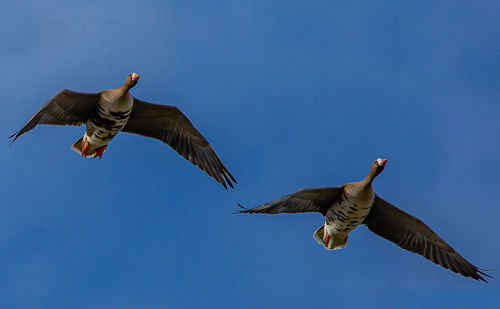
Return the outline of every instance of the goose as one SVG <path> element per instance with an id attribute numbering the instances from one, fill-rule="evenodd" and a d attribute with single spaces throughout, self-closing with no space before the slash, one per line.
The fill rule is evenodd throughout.
<path id="1" fill-rule="evenodd" d="M 233 183 L 238 183 L 219 158 L 208 142 L 189 120 L 177 107 L 147 103 L 132 96 L 129 92 L 138 82 L 140 75 L 136 73 L 130 73 L 125 82 L 121 87 L 94 93 L 82 93 L 64 89 L 52 98 L 34 114 L 24 127 L 9 137 L 12 145 L 21 135 L 30 131 L 37 125 L 86 126 L 86 130 L 83 136 L 70 147 L 84 158 L 92 157 L 101 159 L 108 146 L 109 142 L 120 132 L 131 133 L 160 140 L 170 146 L 179 154 L 206 173 L 227 189 L 227 185 L 234 189 Z"/>
<path id="2" fill-rule="evenodd" d="M 257 207 L 248 209 L 238 204 L 242 209 L 236 213 L 263 214 L 298 213 L 317 212 L 326 217 L 325 224 L 315 231 L 313 235 L 316 241 L 328 250 L 342 249 L 346 247 L 349 233 L 362 224 L 366 225 L 370 231 L 394 243 L 404 249 L 420 255 L 429 260 L 443 267 L 461 275 L 486 282 L 483 276 L 492 278 L 480 269 L 469 262 L 450 246 L 422 221 L 392 205 L 376 195 L 372 187 L 373 181 L 385 168 L 388 159 L 377 159 L 373 163 L 366 178 L 359 182 L 348 183 L 338 187 L 325 188 L 303 189 Z"/>

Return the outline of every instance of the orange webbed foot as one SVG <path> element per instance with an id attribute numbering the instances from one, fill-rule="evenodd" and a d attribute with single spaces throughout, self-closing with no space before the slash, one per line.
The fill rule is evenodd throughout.
<path id="1" fill-rule="evenodd" d="M 325 244 L 326 245 L 328 246 L 329 244 L 330 236 L 326 230 L 325 229 L 324 238 L 323 240 Z"/>
<path id="2" fill-rule="evenodd" d="M 105 146 L 102 146 L 96 149 L 95 152 L 94 158 L 95 158 L 99 157 L 97 158 L 101 159 L 103 154 L 107 147 L 107 145 L 103 145 Z"/>
<path id="3" fill-rule="evenodd" d="M 81 151 L 81 157 L 87 157 L 86 152 L 87 151 L 89 147 L 89 143 L 87 138 L 85 138 L 85 142 L 83 147 Z"/>

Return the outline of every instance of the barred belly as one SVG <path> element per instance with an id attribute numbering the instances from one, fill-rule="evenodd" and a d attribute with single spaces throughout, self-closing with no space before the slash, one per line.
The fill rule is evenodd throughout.
<path id="1" fill-rule="evenodd" d="M 132 108 L 130 107 L 124 110 L 107 110 L 97 104 L 97 112 L 92 115 L 87 123 L 86 137 L 91 145 L 98 146 L 102 146 L 107 144 L 121 131 L 128 121 Z"/>
<path id="2" fill-rule="evenodd" d="M 347 234 L 360 225 L 368 214 L 371 208 L 372 202 L 363 202 L 344 199 L 338 203 L 328 211 L 326 218 L 326 225 L 329 233 L 334 234 L 343 233 Z"/>

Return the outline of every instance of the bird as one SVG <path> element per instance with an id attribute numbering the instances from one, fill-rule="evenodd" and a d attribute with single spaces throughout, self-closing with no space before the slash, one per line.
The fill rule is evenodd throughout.
<path id="1" fill-rule="evenodd" d="M 149 103 L 133 97 L 129 92 L 138 82 L 140 75 L 136 73 L 130 73 L 121 87 L 94 93 L 86 93 L 76 92 L 66 89 L 61 91 L 52 98 L 35 113 L 23 128 L 10 136 L 12 145 L 21 135 L 30 131 L 37 125 L 86 126 L 86 130 L 83 136 L 73 144 L 71 148 L 83 157 L 101 158 L 109 143 L 118 133 L 123 132 L 135 134 L 156 139 L 168 144 L 179 154 L 206 173 L 227 189 L 227 185 L 234 189 L 233 183 L 238 183 L 219 158 L 208 142 L 183 113 L 175 106 L 162 105 Z"/>
<path id="2" fill-rule="evenodd" d="M 303 189 L 257 207 L 249 209 L 237 204 L 242 209 L 235 213 L 262 214 L 299 213 L 318 212 L 326 218 L 324 225 L 317 229 L 313 235 L 316 241 L 328 250 L 344 249 L 347 244 L 349 233 L 362 224 L 367 226 L 370 231 L 394 243 L 401 248 L 420 255 L 444 268 L 467 277 L 487 282 L 483 276 L 491 278 L 490 276 L 469 262 L 419 219 L 401 210 L 379 197 L 372 188 L 373 181 L 384 169 L 387 163 L 387 159 L 378 159 L 374 161 L 366 178 L 359 182 L 348 183 L 338 187 Z"/>

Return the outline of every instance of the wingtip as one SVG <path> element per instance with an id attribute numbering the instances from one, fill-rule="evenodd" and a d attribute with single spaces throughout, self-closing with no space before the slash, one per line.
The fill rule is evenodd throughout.
<path id="1" fill-rule="evenodd" d="M 223 183 L 223 185 L 226 189 L 227 190 L 225 183 L 231 187 L 231 189 L 235 189 L 234 188 L 233 182 L 234 184 L 238 184 L 238 183 L 231 173 L 224 167 L 223 179 L 221 183 Z"/>
<path id="2" fill-rule="evenodd" d="M 228 175 L 235 184 L 239 184 L 238 183 L 232 174 L 228 171 L 227 172 Z"/>
<path id="3" fill-rule="evenodd" d="M 492 270 L 478 269 L 477 272 L 477 276 L 479 277 L 474 279 L 479 280 L 480 280 L 486 283 L 488 283 L 488 281 L 484 278 L 482 276 L 492 279 L 494 278 L 494 277 L 484 272 L 487 271 L 494 271 Z"/>
<path id="4" fill-rule="evenodd" d="M 14 142 L 16 141 L 19 136 L 18 133 L 20 132 L 17 132 L 8 137 L 8 139 L 11 139 L 9 143 L 9 147 L 11 147 Z"/>
<path id="5" fill-rule="evenodd" d="M 229 189 L 228 186 L 232 189 L 234 189 L 234 185 L 226 176 L 225 180 L 218 181 L 224 188 L 224 189 L 228 190 Z M 239 184 L 236 181 L 232 181 L 236 184 Z"/>
<path id="6" fill-rule="evenodd" d="M 231 213 L 234 214 L 238 214 L 245 213 L 246 210 L 249 210 L 247 208 L 238 203 L 236 205 L 240 208 L 244 210 L 236 210 L 233 212 Z"/>

